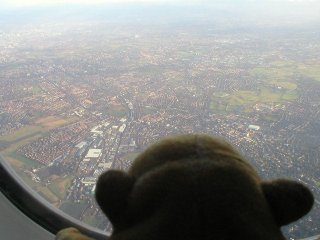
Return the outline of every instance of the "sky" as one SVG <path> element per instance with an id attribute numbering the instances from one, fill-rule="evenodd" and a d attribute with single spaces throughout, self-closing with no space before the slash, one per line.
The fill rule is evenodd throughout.
<path id="1" fill-rule="evenodd" d="M 91 5 L 93 6 L 101 4 L 107 5 L 110 4 L 125 5 L 132 6 L 144 4 L 157 6 L 158 5 L 164 5 L 189 6 L 195 5 L 206 8 L 214 6 L 223 6 L 229 8 L 243 8 L 255 10 L 259 8 L 263 11 L 264 9 L 269 10 L 286 13 L 292 9 L 303 14 L 309 14 L 310 10 L 318 15 L 320 11 L 320 0 L 0 0 L 0 11 L 8 9 L 25 8 L 44 7 L 72 5 L 82 6 L 87 5 Z"/>
<path id="2" fill-rule="evenodd" d="M 83 17 L 83 13 L 77 13 L 77 7 L 82 8 L 82 12 L 89 12 L 94 8 L 100 10 L 109 8 L 109 4 L 120 6 L 120 11 L 127 10 L 126 14 L 133 12 L 135 7 L 146 6 L 153 8 L 141 8 L 139 14 L 155 14 L 162 13 L 165 15 L 170 15 L 179 17 L 178 11 L 183 12 L 186 16 L 185 18 L 193 16 L 191 12 L 201 11 L 213 16 L 224 14 L 225 18 L 230 17 L 234 17 L 250 19 L 250 21 L 263 19 L 280 23 L 286 21 L 290 21 L 294 20 L 301 23 L 308 22 L 308 23 L 315 22 L 320 25 L 320 0 L 0 0 L 0 23 L 12 19 L 18 20 L 29 14 L 29 16 L 46 16 L 47 13 L 59 13 L 63 10 L 73 11 Z M 101 3 L 108 8 L 100 8 Z M 129 7 L 126 9 L 121 6 Z M 20 10 L 24 11 L 22 15 Z M 93 8 L 86 7 L 93 6 Z"/>
<path id="3" fill-rule="evenodd" d="M 320 0 L 226 0 L 228 1 L 218 0 L 215 1 L 211 0 L 170 0 L 0 0 L 1 6 L 13 7 L 36 6 L 40 6 L 62 4 L 68 3 L 73 4 L 96 4 L 119 3 L 123 3 L 121 4 L 130 3 L 142 3 L 159 4 L 163 4 L 163 3 L 167 4 L 171 3 L 172 4 L 180 4 L 178 3 L 185 4 L 214 4 L 220 2 L 227 2 L 230 4 L 235 3 L 233 4 L 238 4 L 242 2 L 250 3 L 255 3 L 259 2 L 264 3 L 268 2 L 273 3 L 305 4 L 311 3 L 315 5 L 315 3 L 320 5 Z"/>
<path id="4" fill-rule="evenodd" d="M 267 6 L 270 10 L 272 8 L 276 11 L 281 11 L 286 12 L 292 8 L 301 8 L 301 12 L 305 11 L 307 7 L 312 10 L 320 10 L 320 0 L 0 0 L 0 10 L 9 10 L 23 8 L 45 7 L 58 6 L 72 5 L 83 6 L 90 5 L 94 6 L 103 4 L 106 5 L 110 4 L 123 5 L 138 5 L 144 4 L 158 6 L 156 5 L 179 6 L 192 6 L 194 5 L 206 8 L 213 6 L 222 6 L 240 8 L 238 7 L 252 9 L 257 7 L 264 8 Z"/>
<path id="5" fill-rule="evenodd" d="M 180 2 L 189 2 L 187 1 L 177 0 L 173 1 L 165 0 L 0 0 L 5 6 L 20 7 L 27 6 L 52 5 L 69 3 L 74 4 L 97 4 L 116 3 L 159 3 Z M 189 1 L 190 2 L 196 2 L 194 1 L 190 0 Z"/>

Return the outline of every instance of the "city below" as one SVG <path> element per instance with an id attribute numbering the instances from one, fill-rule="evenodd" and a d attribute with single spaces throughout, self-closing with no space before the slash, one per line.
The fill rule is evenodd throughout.
<path id="1" fill-rule="evenodd" d="M 279 31 L 242 31 L 217 32 L 209 27 L 178 27 L 126 26 L 113 27 L 107 23 L 103 24 L 93 23 L 79 24 L 75 23 L 70 25 L 53 24 L 49 25 L 26 25 L 15 30 L 0 30 L 0 154 L 33 189 L 55 206 L 79 220 L 109 232 L 113 229 L 94 201 L 95 182 L 100 174 L 110 168 L 127 170 L 134 158 L 150 144 L 164 137 L 188 133 L 204 133 L 226 138 L 250 161 L 265 180 L 283 177 L 297 180 L 305 184 L 312 190 L 316 200 L 313 210 L 303 219 L 282 229 L 288 239 L 304 238 L 320 233 L 320 185 L 319 170 L 320 148 L 320 42 L 319 31 L 307 29 L 301 32 Z"/>

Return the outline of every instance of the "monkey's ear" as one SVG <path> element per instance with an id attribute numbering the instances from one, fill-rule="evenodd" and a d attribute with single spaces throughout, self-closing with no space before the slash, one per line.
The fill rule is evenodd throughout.
<path id="1" fill-rule="evenodd" d="M 262 183 L 262 189 L 272 211 L 276 221 L 279 226 L 287 225 L 292 222 L 297 220 L 309 212 L 312 207 L 314 200 L 313 196 L 310 190 L 302 184 L 297 182 L 283 179 L 279 179 L 274 181 Z"/>
<path id="2" fill-rule="evenodd" d="M 121 227 L 126 219 L 125 215 L 127 211 L 128 199 L 135 182 L 135 179 L 124 172 L 116 170 L 111 170 L 102 174 L 99 178 L 97 182 L 95 194 L 96 200 L 100 207 L 107 216 L 113 225 L 115 229 Z"/>

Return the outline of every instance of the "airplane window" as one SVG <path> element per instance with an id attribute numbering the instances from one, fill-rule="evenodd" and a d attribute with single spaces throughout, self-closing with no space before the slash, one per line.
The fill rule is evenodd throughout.
<path id="1" fill-rule="evenodd" d="M 320 234 L 320 179 L 319 170 L 320 148 L 320 15 L 320 1 L 279 0 L 251 1 L 247 0 L 207 1 L 163 1 L 159 0 L 131 1 L 71 1 L 45 0 L 41 1 L 3 0 L 0 10 L 0 155 L 32 189 L 54 206 L 82 222 L 110 233 L 113 229 L 93 199 L 96 179 L 102 172 L 112 168 L 127 169 L 135 157 L 149 144 L 165 136 L 187 133 L 205 133 L 225 137 L 241 150 L 264 178 L 288 177 L 303 182 L 311 188 L 316 200 L 313 210 L 303 219 L 282 229 L 287 239 L 297 239 Z"/>

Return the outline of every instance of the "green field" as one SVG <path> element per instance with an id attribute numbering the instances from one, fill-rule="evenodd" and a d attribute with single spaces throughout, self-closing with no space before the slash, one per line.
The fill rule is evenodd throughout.
<path id="1" fill-rule="evenodd" d="M 38 85 L 30 86 L 26 86 L 22 85 L 18 87 L 18 90 L 21 92 L 25 92 L 23 93 L 27 92 L 34 95 L 34 94 L 38 94 L 42 92 L 42 90 Z"/>
<path id="2" fill-rule="evenodd" d="M 241 90 L 232 93 L 220 92 L 215 93 L 212 99 L 210 106 L 211 110 L 216 113 L 241 112 L 252 112 L 254 104 L 265 104 L 271 106 L 275 104 L 279 104 L 296 100 L 299 96 L 298 81 L 304 77 L 318 81 L 320 81 L 320 63 L 300 63 L 292 61 L 276 61 L 269 64 L 269 66 L 263 67 L 257 67 L 250 70 L 249 73 L 251 77 L 260 82 L 260 87 L 256 90 Z"/>
<path id="3" fill-rule="evenodd" d="M 69 174 L 69 176 L 61 178 L 58 178 L 52 181 L 51 184 L 48 185 L 49 190 L 56 195 L 59 199 L 63 200 L 65 198 L 66 192 L 68 188 L 71 184 L 71 182 L 73 178 L 73 176 L 70 176 Z"/>
<path id="4" fill-rule="evenodd" d="M 253 69 L 249 72 L 251 76 L 255 77 L 255 78 L 264 80 L 269 81 L 285 81 L 291 78 L 293 75 L 295 71 L 294 69 L 286 66 L 287 67 L 258 67 Z"/>
<path id="5" fill-rule="evenodd" d="M 5 159 L 9 159 L 9 162 L 15 167 L 17 167 L 23 169 L 27 169 L 40 167 L 42 164 L 38 162 L 31 159 L 25 157 L 16 152 L 8 152 L 10 153 L 6 154 L 3 155 Z M 15 160 L 19 162 L 20 163 L 16 163 L 16 164 L 13 161 Z M 19 165 L 15 165 L 17 164 Z"/>
<path id="6" fill-rule="evenodd" d="M 56 204 L 59 200 L 59 198 L 45 186 L 40 182 L 39 183 L 32 180 L 27 174 L 22 171 L 17 170 L 17 172 L 27 185 L 28 185 L 39 194 L 43 197 L 49 202 L 53 204 Z"/>
<path id="7" fill-rule="evenodd" d="M 15 169 L 29 169 L 33 167 L 37 167 L 41 165 L 40 163 L 27 158 L 18 153 L 17 152 L 18 149 L 23 146 L 34 141 L 42 136 L 44 136 L 40 133 L 35 133 L 24 137 L 10 143 L 10 141 L 8 147 L 4 149 L 0 152 L 4 159 L 8 161 L 13 167 Z"/>
<path id="8" fill-rule="evenodd" d="M 271 81 L 270 84 L 271 86 L 280 88 L 288 90 L 295 90 L 297 89 L 297 85 L 296 83 L 288 82 L 275 81 Z"/>
<path id="9" fill-rule="evenodd" d="M 212 97 L 212 101 L 210 106 L 211 110 L 217 113 L 224 113 L 236 111 L 247 112 L 251 112 L 254 105 L 259 103 L 262 104 L 272 105 L 294 100 L 298 98 L 298 92 L 295 90 L 285 90 L 287 89 L 278 90 L 271 88 L 267 87 L 263 87 L 254 91 L 238 91 L 228 95 L 224 94 L 216 94 Z"/>
<path id="10" fill-rule="evenodd" d="M 320 63 L 314 62 L 316 63 L 300 63 L 292 61 L 277 61 L 272 63 L 267 67 L 257 67 L 253 69 L 249 72 L 251 76 L 264 80 L 267 82 L 291 82 L 292 78 L 299 76 L 304 76 L 320 82 Z"/>
<path id="11" fill-rule="evenodd" d="M 273 123 L 279 120 L 280 118 L 281 120 L 281 115 L 276 113 L 268 112 L 270 113 L 265 113 L 261 116 L 264 121 L 268 122 Z"/>
<path id="12" fill-rule="evenodd" d="M 301 66 L 299 69 L 300 73 L 311 78 L 317 81 L 320 81 L 320 64 L 316 64 L 318 65 L 308 66 Z"/>
<path id="13" fill-rule="evenodd" d="M 19 129 L 13 133 L 8 135 L 4 135 L 0 137 L 0 141 L 13 142 L 22 140 L 22 139 L 30 137 L 36 134 L 41 133 L 46 130 L 44 128 L 40 126 L 29 125 Z"/>
<path id="14" fill-rule="evenodd" d="M 17 172 L 19 176 L 23 179 L 25 183 L 37 192 L 42 196 L 48 201 L 53 204 L 57 204 L 59 200 L 63 200 L 65 196 L 67 190 L 71 183 L 73 176 L 69 176 L 62 178 L 59 177 L 54 180 L 47 186 L 40 182 L 37 182 L 31 179 L 31 177 L 27 175 L 28 174 L 24 172 L 24 170 L 29 168 L 22 167 L 18 167 L 18 168 L 14 166 L 15 171 Z M 35 163 L 30 163 L 29 167 Z M 27 159 L 30 161 L 32 160 Z"/>

